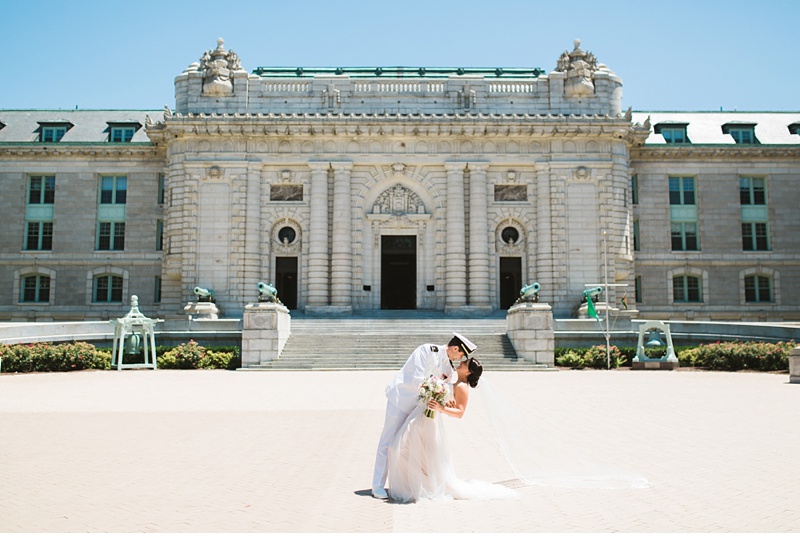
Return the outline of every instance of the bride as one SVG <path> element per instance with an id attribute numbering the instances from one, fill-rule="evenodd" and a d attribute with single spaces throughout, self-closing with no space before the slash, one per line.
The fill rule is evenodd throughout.
<path id="1" fill-rule="evenodd" d="M 445 406 L 435 400 L 421 401 L 408 417 L 393 439 L 389 449 L 388 466 L 389 496 L 396 501 L 405 502 L 426 499 L 467 499 L 476 500 L 517 498 L 516 492 L 501 485 L 474 480 L 462 480 L 457 477 L 450 461 L 446 438 L 442 422 L 444 415 L 454 418 L 462 418 L 467 407 L 470 387 L 475 388 L 483 370 L 482 366 L 474 357 L 461 362 L 456 370 L 457 380 L 452 389 L 452 396 L 455 401 L 455 407 Z M 433 420 L 423 414 L 426 408 L 435 411 Z"/>

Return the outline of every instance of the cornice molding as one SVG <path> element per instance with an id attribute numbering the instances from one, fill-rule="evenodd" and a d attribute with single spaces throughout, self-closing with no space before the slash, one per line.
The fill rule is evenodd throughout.
<path id="1" fill-rule="evenodd" d="M 24 158 L 28 157 L 41 158 L 110 158 L 114 159 L 127 158 L 143 159 L 147 158 L 160 159 L 164 157 L 163 150 L 155 145 L 123 146 L 81 145 L 61 145 L 53 144 L 44 146 L 39 144 L 31 145 L 23 143 L 18 145 L 14 144 L 0 145 L 0 158 Z"/>
<path id="2" fill-rule="evenodd" d="M 364 136 L 443 137 L 562 137 L 566 138 L 589 137 L 624 139 L 629 138 L 632 127 L 626 119 L 595 115 L 472 114 L 332 114 L 293 114 L 173 115 L 161 122 L 147 125 L 147 134 L 155 144 L 161 144 L 170 139 L 181 137 L 235 136 L 254 137 L 290 137 L 345 136 L 349 138 Z"/>
<path id="3" fill-rule="evenodd" d="M 770 145 L 683 145 L 677 146 L 657 145 L 645 145 L 631 148 L 631 160 L 644 161 L 685 161 L 689 159 L 707 159 L 720 158 L 755 159 L 800 158 L 800 145 L 788 145 L 784 146 Z"/>

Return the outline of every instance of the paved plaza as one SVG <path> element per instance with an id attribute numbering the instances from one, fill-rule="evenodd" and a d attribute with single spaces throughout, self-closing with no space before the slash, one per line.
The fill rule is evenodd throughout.
<path id="1" fill-rule="evenodd" d="M 788 374 L 628 371 L 486 372 L 487 384 L 514 410 L 521 437 L 541 468 L 558 468 L 579 454 L 643 475 L 651 487 L 639 489 L 598 489 L 526 485 L 518 480 L 494 440 L 488 393 L 474 390 L 464 420 L 447 423 L 458 476 L 505 483 L 521 494 L 516 500 L 424 502 L 405 505 L 375 500 L 368 495 L 375 448 L 385 415 L 383 390 L 391 371 L 242 372 L 240 371 L 98 371 L 0 376 L 0 532 L 559 532 L 800 532 L 800 386 L 788 384 Z"/>

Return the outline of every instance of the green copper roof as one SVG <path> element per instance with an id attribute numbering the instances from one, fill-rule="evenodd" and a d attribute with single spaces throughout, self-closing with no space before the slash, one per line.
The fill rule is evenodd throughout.
<path id="1" fill-rule="evenodd" d="M 485 77 L 508 78 L 536 78 L 546 72 L 540 68 L 517 68 L 499 67 L 495 68 L 475 67 L 470 68 L 438 67 L 258 67 L 252 71 L 258 76 L 269 77 L 304 78 L 319 75 L 347 75 L 367 78 L 378 77 L 401 78 L 407 77 L 442 78 L 446 78 L 451 76 L 478 75 Z"/>

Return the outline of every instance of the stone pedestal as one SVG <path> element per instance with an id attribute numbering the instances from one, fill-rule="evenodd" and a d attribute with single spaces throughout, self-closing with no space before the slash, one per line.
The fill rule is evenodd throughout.
<path id="1" fill-rule="evenodd" d="M 525 361 L 540 365 L 544 368 L 554 368 L 554 335 L 552 310 L 550 304 L 538 303 L 519 303 L 510 308 L 507 315 L 507 334 L 519 358 Z"/>
<path id="2" fill-rule="evenodd" d="M 243 317 L 242 344 L 241 350 L 242 368 L 246 368 L 268 363 L 278 358 L 291 332 L 291 317 L 288 310 L 285 306 L 273 303 L 246 304 Z"/>
<path id="3" fill-rule="evenodd" d="M 793 349 L 790 353 L 789 360 L 790 383 L 796 383 L 800 384 L 800 346 Z"/>
<path id="4" fill-rule="evenodd" d="M 197 320 L 201 319 L 216 320 L 222 313 L 221 309 L 214 303 L 210 302 L 189 302 L 184 309 L 190 320 Z"/>

